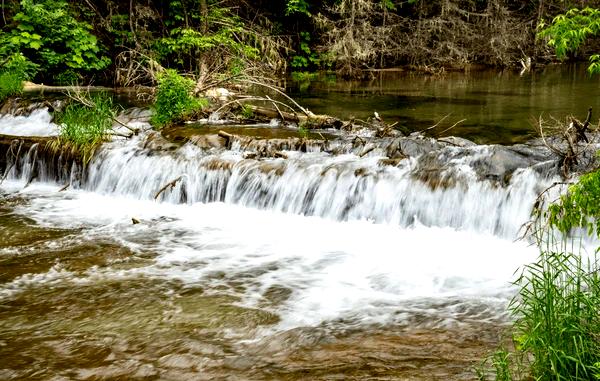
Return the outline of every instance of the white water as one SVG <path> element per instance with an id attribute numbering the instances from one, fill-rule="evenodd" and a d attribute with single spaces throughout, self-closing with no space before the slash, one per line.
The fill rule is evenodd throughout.
<path id="1" fill-rule="evenodd" d="M 103 151 L 90 167 L 85 189 L 105 194 L 128 196 L 140 199 L 153 199 L 163 186 L 180 177 L 175 187 L 160 194 L 159 199 L 175 203 L 188 203 L 221 201 L 260 209 L 327 218 L 335 221 L 366 220 L 409 227 L 418 222 L 427 226 L 449 227 L 497 235 L 510 239 L 516 238 L 520 226 L 528 220 L 533 202 L 548 180 L 542 181 L 532 169 L 518 170 L 507 187 L 500 187 L 490 182 L 478 181 L 474 172 L 466 163 L 473 159 L 469 156 L 448 162 L 447 174 L 457 180 L 458 186 L 433 190 L 426 184 L 412 177 L 420 170 L 414 160 L 404 160 L 399 167 L 378 165 L 380 157 L 360 158 L 354 155 L 331 156 L 325 153 L 309 153 L 287 152 L 288 159 L 247 160 L 242 158 L 242 153 L 233 151 L 207 153 L 190 144 L 184 146 L 175 152 L 159 153 L 143 148 L 143 136 L 139 141 L 115 142 L 112 147 Z M 486 154 L 484 146 L 476 155 Z"/>
<path id="2" fill-rule="evenodd" d="M 21 193 L 28 201 L 16 207 L 16 211 L 50 227 L 82 228 L 80 240 L 114 240 L 142 256 L 153 253 L 152 264 L 126 270 L 109 266 L 72 274 L 54 266 L 48 274 L 26 275 L 0 286 L 0 295 L 9 298 L 24 289 L 49 283 L 92 282 L 104 279 L 139 277 L 178 279 L 191 287 L 200 286 L 211 292 L 235 295 L 243 305 L 271 310 L 282 318 L 277 328 L 283 329 L 342 320 L 353 323 L 410 322 L 416 315 L 429 317 L 418 324 L 449 325 L 468 319 L 489 320 L 501 316 L 512 293 L 510 283 L 516 270 L 533 259 L 537 250 L 521 242 L 513 242 L 522 223 L 528 219 L 532 202 L 545 185 L 531 169 L 517 172 L 507 187 L 498 187 L 489 182 L 478 181 L 465 160 L 449 163 L 448 171 L 459 180 L 456 187 L 432 189 L 414 178 L 415 160 L 404 160 L 399 167 L 380 166 L 377 157 L 288 152 L 289 159 L 245 160 L 240 152 L 203 151 L 189 144 L 172 153 L 145 150 L 143 136 L 130 141 L 109 143 L 91 164 L 81 188 L 58 193 L 59 186 L 35 183 L 22 190 L 27 176 L 14 176 L 1 186 L 5 191 Z M 288 299 L 273 306 L 264 306 L 265 294 L 275 286 L 292 291 Z M 182 181 L 159 197 L 160 202 L 152 201 L 159 188 L 182 175 Z M 0 126 L 0 134 L 16 126 Z M 143 221 L 132 226 L 131 218 Z"/>
<path id="3" fill-rule="evenodd" d="M 354 323 L 406 323 L 417 313 L 429 315 L 430 321 L 419 324 L 446 325 L 462 321 L 466 310 L 478 315 L 478 319 L 493 319 L 501 315 L 512 292 L 509 283 L 516 269 L 534 258 L 536 251 L 524 243 L 514 243 L 491 235 L 457 231 L 449 228 L 430 228 L 420 225 L 409 228 L 363 221 L 343 222 L 257 210 L 221 203 L 174 205 L 114 196 L 103 196 L 93 192 L 75 191 L 59 194 L 56 187 L 32 186 L 22 192 L 32 200 L 16 210 L 34 219 L 40 224 L 53 227 L 83 228 L 87 240 L 105 240 L 109 237 L 139 253 L 157 252 L 153 265 L 127 270 L 94 268 L 79 274 L 61 271 L 55 267 L 46 275 L 21 277 L 2 287 L 4 296 L 9 296 L 33 285 L 54 284 L 58 281 L 80 283 L 107 279 L 145 277 L 180 280 L 186 284 L 237 296 L 243 306 L 258 307 L 269 289 L 275 286 L 293 291 L 284 304 L 271 307 L 281 317 L 280 330 L 343 319 Z M 141 224 L 131 225 L 131 217 L 141 219 Z M 15 190 L 19 184 L 7 184 Z"/>
<path id="4" fill-rule="evenodd" d="M 35 109 L 29 116 L 15 116 L 8 114 L 0 115 L 0 134 L 19 136 L 55 136 L 59 134 L 59 128 L 56 124 L 52 123 L 52 115 L 49 113 L 47 108 Z"/>

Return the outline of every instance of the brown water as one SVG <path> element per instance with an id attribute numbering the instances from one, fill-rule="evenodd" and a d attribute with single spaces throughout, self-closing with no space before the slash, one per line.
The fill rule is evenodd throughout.
<path id="1" fill-rule="evenodd" d="M 482 143 L 511 143 L 522 142 L 534 136 L 533 120 L 541 116 L 552 116 L 562 119 L 568 115 L 574 115 L 581 120 L 585 119 L 588 107 L 592 106 L 600 113 L 600 76 L 589 78 L 585 64 L 569 66 L 549 66 L 542 69 L 521 75 L 515 71 L 479 71 L 468 73 L 452 72 L 437 76 L 426 76 L 395 72 L 382 72 L 373 74 L 374 78 L 369 81 L 346 81 L 323 77 L 319 79 L 290 82 L 289 89 L 292 95 L 313 112 L 334 115 L 345 119 L 353 117 L 364 119 L 372 116 L 376 110 L 387 123 L 398 123 L 397 127 L 407 132 L 425 129 L 438 123 L 442 118 L 447 117 L 434 132 L 444 135 L 457 135 Z M 447 132 L 441 132 L 462 119 L 466 120 Z"/>
<path id="2" fill-rule="evenodd" d="M 265 269 L 253 268 L 211 273 L 201 282 L 158 276 L 145 270 L 185 271 L 208 265 L 191 259 L 175 262 L 174 268 L 160 262 L 161 238 L 174 245 L 188 242 L 188 232 L 171 226 L 171 218 L 145 219 L 138 226 L 118 217 L 118 224 L 108 228 L 105 222 L 78 222 L 67 217 L 70 222 L 38 223 L 41 214 L 53 215 L 53 205 L 76 202 L 78 195 L 53 193 L 44 188 L 41 193 L 5 193 L 0 199 L 0 305 L 0 380 L 116 380 L 133 379 L 156 380 L 389 380 L 475 380 L 474 369 L 499 340 L 504 320 L 491 314 L 484 304 L 463 305 L 452 300 L 418 301 L 416 307 L 396 305 L 395 314 L 407 316 L 394 323 L 361 323 L 350 318 L 287 329 L 274 329 L 281 321 L 278 311 L 289 301 L 294 290 L 284 283 L 270 286 L 254 307 L 245 306 L 242 297 L 263 273 L 276 270 L 279 264 L 268 262 Z M 194 248 L 200 253 L 214 244 L 208 242 Z M 446 323 L 447 312 L 436 311 L 453 311 L 452 323 Z M 99 209 L 115 207 L 98 202 Z M 29 210 L 36 218 L 27 218 Z"/>
<path id="3" fill-rule="evenodd" d="M 315 153 L 296 154 L 284 171 L 252 171 L 254 161 L 242 160 L 236 152 L 223 152 L 217 159 L 241 164 L 230 179 L 220 172 L 202 173 L 202 154 L 197 147 L 182 146 L 160 153 L 140 151 L 134 138 L 103 153 L 103 165 L 95 165 L 86 190 L 57 191 L 65 184 L 25 184 L 12 178 L 0 185 L 0 380 L 457 380 L 476 380 L 474 369 L 497 344 L 507 322 L 506 305 L 515 291 L 509 286 L 516 269 L 534 258 L 535 248 L 493 234 L 494 216 L 516 230 L 527 216 L 538 179 L 534 173 L 516 174 L 513 192 L 473 181 L 465 188 L 432 190 L 416 183 L 403 168 L 381 168 L 377 158 L 333 157 Z M 558 71 L 548 67 L 546 73 L 450 74 L 444 77 L 416 77 L 384 74 L 372 82 L 314 82 L 298 94 L 312 111 L 346 117 L 368 118 L 375 109 L 385 120 L 412 131 L 427 127 L 451 112 L 443 128 L 465 117 L 469 120 L 449 132 L 484 142 L 521 141 L 531 135 L 527 119 L 550 109 L 556 117 L 572 112 L 583 113 L 597 98 L 598 81 L 588 79 L 579 67 Z M 178 204 L 154 201 L 152 197 L 166 182 L 187 174 L 188 199 L 202 200 L 203 184 L 227 187 L 225 202 Z M 296 130 L 268 126 L 230 127 L 230 132 L 280 138 L 298 135 Z M 323 216 L 312 217 L 286 211 L 286 206 L 301 206 L 305 196 Z M 341 220 L 325 211 L 353 212 L 381 218 L 381 225 L 364 218 Z M 392 217 L 406 217 L 402 213 L 422 214 L 425 224 L 398 225 Z M 184 134 L 215 133 L 220 127 L 188 126 Z M 359 176 L 354 167 L 368 169 L 366 176 Z M 165 195 L 177 200 L 175 189 Z M 315 178 L 323 182 L 314 189 Z"/>

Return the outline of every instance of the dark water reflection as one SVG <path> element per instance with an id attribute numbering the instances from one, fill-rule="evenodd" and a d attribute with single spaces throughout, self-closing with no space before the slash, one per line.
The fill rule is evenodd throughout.
<path id="1" fill-rule="evenodd" d="M 433 125 L 449 114 L 436 131 L 440 132 L 462 119 L 466 121 L 442 135 L 456 135 L 468 138 L 480 143 L 512 143 L 525 141 L 533 135 L 532 120 L 542 115 L 563 118 L 568 115 L 574 115 L 580 119 L 585 119 L 588 106 L 592 106 L 600 112 L 600 77 L 590 78 L 586 71 L 586 65 L 551 66 L 523 75 L 513 71 L 483 71 L 468 73 L 449 73 L 439 76 L 427 76 L 395 72 L 383 72 L 374 74 L 374 79 L 367 81 L 346 81 L 323 77 L 313 81 L 292 81 L 289 85 L 289 92 L 313 112 L 339 116 L 343 118 L 369 118 L 375 110 L 389 123 L 399 122 L 396 126 L 406 131 L 420 130 Z"/>

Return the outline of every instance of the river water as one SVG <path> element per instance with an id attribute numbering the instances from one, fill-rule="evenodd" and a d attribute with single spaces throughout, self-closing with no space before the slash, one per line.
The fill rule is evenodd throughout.
<path id="1" fill-rule="evenodd" d="M 360 157 L 351 153 L 335 156 L 320 152 L 287 152 L 287 159 L 250 160 L 234 147 L 226 151 L 203 150 L 189 143 L 163 153 L 149 149 L 146 132 L 131 140 L 107 143 L 89 165 L 85 179 L 63 190 L 64 182 L 41 175 L 29 185 L 26 167 L 12 172 L 0 186 L 0 379 L 66 380 L 335 380 L 344 379 L 475 380 L 474 368 L 499 341 L 508 319 L 505 310 L 515 291 L 511 283 L 518 268 L 536 258 L 536 248 L 516 239 L 521 225 L 527 221 L 536 194 L 551 182 L 529 169 L 518 170 L 504 187 L 477 179 L 466 164 L 488 154 L 485 145 L 448 165 L 461 180 L 457 186 L 432 188 L 410 176 L 418 169 L 410 158 L 395 166 L 380 166 L 377 153 Z M 55 128 L 43 111 L 25 118 L 3 118 L 0 133 L 50 132 Z M 180 175 L 182 180 L 154 200 L 158 189 Z"/>
<path id="2" fill-rule="evenodd" d="M 468 74 L 460 72 L 450 72 L 435 76 L 427 76 L 398 72 L 374 72 L 372 80 L 354 81 L 342 81 L 326 77 L 290 82 L 288 86 L 290 92 L 313 112 L 339 116 L 346 119 L 353 117 L 365 120 L 377 111 L 387 123 L 395 123 L 406 132 L 425 129 L 441 121 L 434 131 L 442 134 L 462 136 L 482 144 L 498 143 L 502 144 L 523 142 L 535 136 L 534 123 L 541 116 L 545 118 L 555 117 L 562 120 L 569 115 L 574 115 L 581 120 L 585 119 L 588 107 L 593 106 L 596 110 L 600 110 L 597 100 L 600 86 L 600 78 L 588 76 L 585 64 L 572 65 L 553 65 L 520 75 L 518 71 L 475 71 Z M 443 131 L 461 120 L 465 121 L 448 131 Z"/>

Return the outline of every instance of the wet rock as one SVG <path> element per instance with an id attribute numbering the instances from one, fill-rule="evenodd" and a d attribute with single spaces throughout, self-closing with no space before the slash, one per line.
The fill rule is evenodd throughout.
<path id="1" fill-rule="evenodd" d="M 133 379 L 134 378 L 150 378 L 154 377 L 159 374 L 158 373 L 158 372 L 153 365 L 149 364 L 145 364 L 141 366 L 132 374 Z"/>
<path id="2" fill-rule="evenodd" d="M 188 354 L 172 354 L 161 357 L 158 361 L 159 365 L 170 368 L 185 369 L 191 369 L 197 367 L 200 363 L 199 358 Z"/>
<path id="3" fill-rule="evenodd" d="M 447 143 L 454 146 L 463 147 L 471 147 L 477 145 L 477 144 L 467 139 L 453 136 L 449 136 L 447 137 L 440 138 L 439 137 L 438 142 Z"/>

